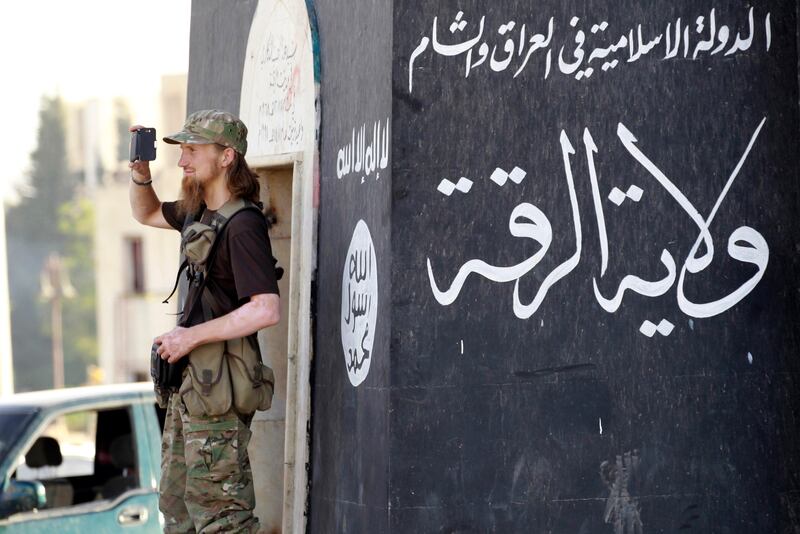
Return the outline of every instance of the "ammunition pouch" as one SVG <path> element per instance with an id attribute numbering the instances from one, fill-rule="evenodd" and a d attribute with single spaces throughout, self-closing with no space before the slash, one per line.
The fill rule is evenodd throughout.
<path id="1" fill-rule="evenodd" d="M 195 349 L 188 356 L 188 369 L 178 391 L 190 416 L 216 416 L 228 413 L 231 409 L 240 414 L 250 414 L 258 410 L 270 409 L 274 390 L 274 375 L 272 370 L 262 363 L 255 335 L 243 338 L 206 344 Z"/>

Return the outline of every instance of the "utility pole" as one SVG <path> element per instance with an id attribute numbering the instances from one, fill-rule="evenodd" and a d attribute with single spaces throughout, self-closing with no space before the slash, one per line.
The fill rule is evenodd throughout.
<path id="1" fill-rule="evenodd" d="M 53 371 L 53 388 L 58 389 L 64 387 L 63 329 L 62 305 L 63 299 L 74 297 L 76 293 L 68 278 L 66 270 L 58 253 L 51 253 L 46 261 L 41 274 L 41 294 L 43 298 L 49 301 L 51 310 L 52 349 Z"/>

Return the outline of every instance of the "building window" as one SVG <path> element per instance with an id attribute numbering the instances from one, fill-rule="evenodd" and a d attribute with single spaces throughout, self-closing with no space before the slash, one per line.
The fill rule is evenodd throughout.
<path id="1" fill-rule="evenodd" d="M 127 277 L 126 288 L 129 293 L 137 294 L 141 294 L 145 292 L 144 274 L 143 245 L 141 237 L 127 237 L 125 240 L 125 246 L 127 257 Z"/>

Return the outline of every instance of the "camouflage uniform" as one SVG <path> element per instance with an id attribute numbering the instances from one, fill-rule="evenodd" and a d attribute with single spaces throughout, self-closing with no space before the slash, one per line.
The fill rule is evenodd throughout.
<path id="1" fill-rule="evenodd" d="M 259 524 L 253 513 L 255 502 L 252 473 L 246 448 L 251 436 L 248 419 L 245 423 L 233 412 L 217 417 L 193 417 L 188 414 L 179 395 L 175 394 L 170 397 L 162 440 L 162 468 L 159 507 L 165 517 L 165 533 L 257 532 Z"/>
<path id="2" fill-rule="evenodd" d="M 168 402 L 166 419 L 162 439 L 162 457 L 159 508 L 165 517 L 165 533 L 257 532 L 259 525 L 258 519 L 253 515 L 255 500 L 252 474 L 247 449 L 251 434 L 249 426 L 253 414 L 240 417 L 233 411 L 217 417 L 195 417 L 188 414 L 180 395 L 172 394 Z M 207 144 L 214 143 L 233 148 L 243 156 L 247 150 L 246 128 L 242 122 L 230 113 L 216 110 L 206 110 L 193 113 L 187 118 L 182 131 L 164 138 L 167 143 Z"/>

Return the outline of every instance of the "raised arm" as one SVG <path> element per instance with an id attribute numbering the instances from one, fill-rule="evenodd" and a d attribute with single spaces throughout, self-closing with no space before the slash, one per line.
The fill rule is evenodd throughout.
<path id="1" fill-rule="evenodd" d="M 161 203 L 152 186 L 152 180 L 148 161 L 136 161 L 128 163 L 131 170 L 131 182 L 129 186 L 129 198 L 133 217 L 140 223 L 150 226 L 167 229 L 171 227 L 164 217 L 161 208 Z M 140 124 L 129 127 L 131 132 L 141 128 Z"/>

